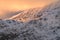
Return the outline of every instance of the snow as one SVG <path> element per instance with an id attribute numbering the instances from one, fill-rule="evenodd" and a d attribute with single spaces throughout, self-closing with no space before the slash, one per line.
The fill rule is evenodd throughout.
<path id="1" fill-rule="evenodd" d="M 33 20 L 38 18 L 35 17 L 38 12 L 41 12 L 39 11 L 43 8 L 35 8 L 31 9 L 25 10 L 24 11 L 8 19 L 13 19 L 25 22 L 29 20 Z"/>
<path id="2" fill-rule="evenodd" d="M 34 11 L 32 11 L 31 9 L 26 11 L 26 10 L 24 12 L 22 12 L 23 14 L 20 14 L 20 15 L 18 14 L 19 16 L 16 17 L 15 15 L 15 19 L 13 18 L 12 19 L 2 20 L 0 19 L 0 40 L 60 40 L 60 6 L 58 4 L 60 4 L 60 1 L 52 4 L 50 6 L 44 7 L 43 9 L 39 9 L 37 8 L 37 10 L 33 9 Z M 25 17 L 27 15 L 27 17 L 29 17 L 27 18 L 28 22 L 18 21 L 20 19 L 20 16 L 24 14 L 24 16 L 21 17 Z M 35 20 L 35 17 L 39 19 L 37 19 Z M 28 18 L 30 18 L 30 20 L 28 20 Z M 33 15 L 29 14 L 32 13 Z M 27 13 L 28 11 L 29 13 Z M 31 15 L 30 17 L 29 15 Z M 34 17 L 34 20 L 33 20 Z M 37 10 L 39 10 L 37 11 Z M 25 13 L 26 12 L 26 14 Z M 57 5 L 57 6 L 56 5 Z M 30 12 L 29 11 L 30 11 Z M 38 12 L 39 11 L 39 12 Z M 34 15 L 35 15 L 35 16 Z M 18 18 L 18 19 L 17 19 Z M 15 20 L 16 19 L 16 20 Z"/>

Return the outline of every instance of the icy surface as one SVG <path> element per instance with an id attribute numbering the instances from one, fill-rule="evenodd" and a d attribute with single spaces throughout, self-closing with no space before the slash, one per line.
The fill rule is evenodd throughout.
<path id="1" fill-rule="evenodd" d="M 44 8 L 38 13 L 36 12 L 37 13 L 35 17 L 39 17 L 38 18 L 37 20 L 30 20 L 29 22 L 23 22 L 15 20 L 1 20 L 0 18 L 0 40 L 60 40 L 60 6 L 57 4 L 60 4 L 60 1 L 56 3 L 54 3 Z M 32 18 L 31 19 L 34 17 L 32 16 L 28 16 Z M 38 10 L 39 10 L 39 9 L 38 8 Z M 25 15 L 24 14 L 24 16 L 25 16 Z"/>

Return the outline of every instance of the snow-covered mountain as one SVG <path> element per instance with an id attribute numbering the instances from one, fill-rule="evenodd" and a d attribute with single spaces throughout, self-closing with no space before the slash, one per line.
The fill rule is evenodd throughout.
<path id="1" fill-rule="evenodd" d="M 38 12 L 39 14 L 42 8 L 31 8 L 33 9 L 29 9 L 25 10 L 22 12 L 8 19 L 12 19 L 21 21 L 25 22 L 29 20 L 34 20 L 39 18 L 36 16 Z"/>
<path id="2" fill-rule="evenodd" d="M 56 2 L 43 8 L 43 9 L 37 9 L 37 10 L 41 10 L 39 12 L 38 11 L 36 11 L 36 13 L 35 13 L 35 11 L 34 12 L 35 14 L 33 15 L 30 14 L 31 16 L 29 16 L 28 12 L 27 14 L 25 14 L 26 11 L 22 13 L 25 14 L 24 16 L 22 16 L 22 18 L 25 17 L 25 15 L 27 15 L 28 17 L 27 20 L 28 20 L 29 17 L 30 19 L 34 18 L 34 20 L 30 20 L 28 22 L 23 22 L 23 21 L 16 21 L 19 20 L 20 17 L 20 13 L 19 16 L 17 16 L 17 18 L 16 18 L 16 16 L 12 18 L 11 20 L 9 19 L 9 20 L 2 20 L 0 19 L 0 40 L 60 40 L 60 1 L 59 2 Z M 35 20 L 35 18 L 39 18 Z M 33 11 L 29 12 L 30 13 Z M 35 17 L 34 15 L 36 15 Z M 13 18 L 14 20 L 12 20 Z M 15 19 L 16 18 L 16 20 Z M 37 13 L 38 12 L 38 13 Z M 37 13 L 37 14 L 36 14 Z M 28 15 L 27 14 L 28 14 Z M 19 18 L 18 17 L 19 17 Z M 30 17 L 31 17 L 31 18 Z M 17 19 L 18 18 L 18 19 Z"/>
<path id="3" fill-rule="evenodd" d="M 0 12 L 0 19 L 7 19 L 11 17 L 20 13 L 21 12 L 23 11 L 21 10 L 14 10 L 16 11 L 12 10 L 3 10 L 1 14 Z"/>
<path id="4" fill-rule="evenodd" d="M 40 16 L 41 18 L 43 11 L 51 11 L 55 9 L 55 8 L 59 8 L 60 7 L 59 3 L 60 4 L 58 1 L 57 3 L 53 3 L 43 8 L 34 8 L 25 10 L 22 12 L 18 14 L 13 16 L 14 17 L 12 17 L 8 19 L 12 19 L 20 21 L 27 22 L 31 20 L 39 19 Z M 42 13 L 41 14 L 41 12 L 42 12 Z M 44 15 L 45 15 L 45 14 L 44 13 Z"/>

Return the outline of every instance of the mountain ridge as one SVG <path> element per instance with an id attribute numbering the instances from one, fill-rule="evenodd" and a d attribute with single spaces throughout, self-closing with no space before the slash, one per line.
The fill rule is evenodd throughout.
<path id="1" fill-rule="evenodd" d="M 40 16 L 42 16 L 41 12 L 48 11 L 52 11 L 50 10 L 54 11 L 51 9 L 54 9 L 52 8 L 56 6 L 57 9 L 57 6 L 59 6 L 60 8 L 59 4 L 59 0 L 58 2 L 51 3 L 51 4 L 46 6 L 42 8 L 34 8 L 25 10 L 22 12 L 8 19 L 12 19 L 24 22 L 28 22 L 28 19 L 30 21 L 31 20 L 35 20 L 39 19 Z M 51 5 L 52 5 L 52 6 L 51 7 Z M 58 5 L 57 5 L 57 4 L 58 4 Z"/>
<path id="2" fill-rule="evenodd" d="M 35 12 L 41 12 L 39 11 L 43 8 L 31 8 L 33 9 L 29 9 L 25 10 L 22 12 L 8 19 L 13 19 L 20 20 L 24 22 L 30 20 L 30 19 L 34 20 L 34 16 L 35 17 L 37 13 Z M 38 19 L 37 17 L 36 19 Z"/>

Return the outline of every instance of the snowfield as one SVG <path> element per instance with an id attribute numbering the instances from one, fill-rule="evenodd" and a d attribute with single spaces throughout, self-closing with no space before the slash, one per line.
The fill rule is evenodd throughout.
<path id="1" fill-rule="evenodd" d="M 43 8 L 43 9 L 39 9 L 37 8 L 37 10 L 36 9 L 33 9 L 33 12 L 32 9 L 29 11 L 29 10 L 26 12 L 26 10 L 24 12 L 22 12 L 22 14 L 18 14 L 18 16 L 14 16 L 11 18 L 7 20 L 2 20 L 2 19 L 0 19 L 0 40 L 60 40 L 60 1 L 59 2 L 56 2 Z M 23 20 L 27 21 L 28 20 L 28 22 L 23 22 Z M 26 20 L 24 19 L 23 18 L 26 18 Z M 18 21 L 18 20 L 21 20 L 21 21 Z M 26 15 L 28 16 L 26 17 Z M 23 15 L 23 16 L 20 16 Z M 22 18 L 20 19 L 20 18 Z M 36 18 L 38 18 L 36 19 Z M 38 10 L 38 11 L 37 11 Z M 26 13 L 25 12 L 26 12 Z M 23 19 L 23 20 L 22 20 Z"/>

